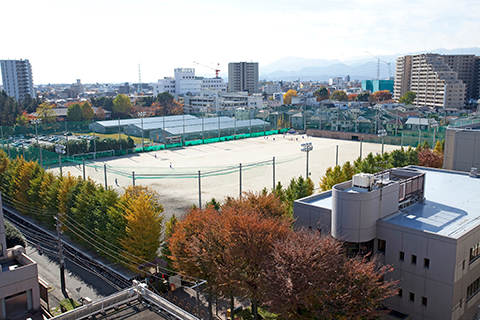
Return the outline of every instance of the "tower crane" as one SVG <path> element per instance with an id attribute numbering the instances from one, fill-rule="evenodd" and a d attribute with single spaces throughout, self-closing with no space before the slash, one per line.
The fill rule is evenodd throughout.
<path id="1" fill-rule="evenodd" d="M 195 61 L 192 63 L 197 64 L 203 66 L 210 69 L 214 70 L 216 75 L 216 78 L 218 78 L 218 75 L 220 71 L 219 66 L 221 64 L 217 63 L 217 67 L 215 68 L 198 62 Z"/>
<path id="2" fill-rule="evenodd" d="M 379 80 L 380 74 L 380 62 L 381 62 L 385 63 L 388 67 L 389 73 L 389 78 L 391 78 L 391 63 L 383 60 L 378 57 L 367 51 L 365 52 L 371 55 L 377 59 L 377 80 Z"/>

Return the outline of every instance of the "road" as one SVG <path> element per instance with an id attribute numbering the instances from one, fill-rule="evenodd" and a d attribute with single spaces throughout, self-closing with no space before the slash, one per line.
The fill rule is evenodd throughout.
<path id="1" fill-rule="evenodd" d="M 65 259 L 65 277 L 66 287 L 70 297 L 77 301 L 82 297 L 88 297 L 95 301 L 118 291 L 100 277 L 88 271 L 77 265 L 69 259 Z M 50 310 L 58 305 L 60 300 L 64 299 L 61 289 L 60 276 L 60 270 L 58 260 L 58 256 L 51 253 L 46 253 L 44 249 L 40 255 L 37 248 L 27 245 L 27 255 L 37 263 L 39 276 L 45 280 L 53 289 L 49 294 Z"/>

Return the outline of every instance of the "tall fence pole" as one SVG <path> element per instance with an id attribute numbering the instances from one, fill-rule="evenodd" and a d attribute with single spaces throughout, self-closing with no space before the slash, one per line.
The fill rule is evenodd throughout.
<path id="1" fill-rule="evenodd" d="M 273 189 L 274 191 L 276 186 L 275 171 L 275 157 L 273 157 Z"/>
<path id="2" fill-rule="evenodd" d="M 401 136 L 401 146 L 403 149 L 404 140 L 404 136 L 402 131 Z"/>
<path id="3" fill-rule="evenodd" d="M 66 141 L 67 153 L 67 157 L 69 157 L 69 150 L 68 135 L 68 131 L 67 122 L 65 119 L 65 131 Z"/>
<path id="4" fill-rule="evenodd" d="M 241 198 L 242 195 L 242 165 L 240 162 L 239 167 L 239 194 Z"/>
<path id="5" fill-rule="evenodd" d="M 135 186 L 135 173 L 133 170 L 132 173 L 133 186 Z"/>
<path id="6" fill-rule="evenodd" d="M 336 167 L 338 164 L 338 145 L 336 145 Z"/>
<path id="7" fill-rule="evenodd" d="M 201 191 L 201 172 L 199 169 L 198 174 L 198 179 L 199 195 L 199 209 L 202 209 Z"/>
<path id="8" fill-rule="evenodd" d="M 68 295 L 66 291 L 65 278 L 65 268 L 64 259 L 62 253 L 62 246 L 60 234 L 61 234 L 60 229 L 60 220 L 58 214 L 55 217 L 56 222 L 56 226 L 58 245 L 58 250 L 60 266 L 60 274 L 61 286 L 61 290 L 64 295 L 64 296 L 68 297 Z"/>
<path id="9" fill-rule="evenodd" d="M 118 149 L 122 150 L 121 132 L 120 119 L 119 117 L 118 119 L 118 125 L 119 141 L 119 146 L 120 148 Z"/>
<path id="10" fill-rule="evenodd" d="M 93 121 L 93 134 L 94 150 L 93 159 L 96 159 L 96 145 L 95 130 L 95 121 Z"/>
<path id="11" fill-rule="evenodd" d="M 217 113 L 218 125 L 218 135 L 219 141 L 221 136 L 220 133 L 221 126 L 220 123 L 220 118 Z"/>
<path id="12" fill-rule="evenodd" d="M 9 140 L 7 140 L 8 155 L 9 158 L 11 158 L 10 147 Z"/>
<path id="13" fill-rule="evenodd" d="M 2 145 L 2 150 L 4 147 L 4 141 L 3 130 L 3 126 L 0 126 L 1 133 Z M 37 139 L 37 143 L 38 145 L 38 141 Z"/>
<path id="14" fill-rule="evenodd" d="M 86 180 L 85 167 L 85 158 L 82 158 L 83 170 L 83 180 Z"/>
<path id="15" fill-rule="evenodd" d="M 59 152 L 59 158 L 60 172 L 60 176 L 62 176 L 62 164 L 61 155 Z"/>
<path id="16" fill-rule="evenodd" d="M 362 159 L 362 145 L 363 141 L 360 141 L 360 159 Z"/>
<path id="17" fill-rule="evenodd" d="M 109 189 L 108 188 L 107 181 L 107 167 L 105 163 L 104 166 L 104 170 L 105 186 L 105 190 Z"/>

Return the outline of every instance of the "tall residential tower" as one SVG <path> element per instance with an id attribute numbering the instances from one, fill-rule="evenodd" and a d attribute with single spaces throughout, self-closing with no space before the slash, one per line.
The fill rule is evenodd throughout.
<path id="1" fill-rule="evenodd" d="M 397 63 L 394 88 L 394 99 L 398 99 L 408 91 L 412 91 L 416 93 L 416 99 L 414 103 L 418 106 L 424 106 L 432 108 L 453 109 L 459 109 L 464 107 L 468 100 L 473 99 L 475 100 L 479 98 L 479 62 L 480 57 L 473 55 L 444 55 L 427 53 L 410 56 L 402 56 L 397 59 Z"/>
<path id="2" fill-rule="evenodd" d="M 17 101 L 21 101 L 28 95 L 35 99 L 35 93 L 33 83 L 32 69 L 28 59 L 24 60 L 0 60 L 1 66 L 3 87 L 6 92 L 8 96 L 14 97 Z"/>
<path id="3" fill-rule="evenodd" d="M 228 92 L 237 92 L 246 91 L 250 93 L 255 93 L 259 92 L 258 84 L 259 82 L 259 71 L 257 62 L 233 62 L 228 64 Z"/>

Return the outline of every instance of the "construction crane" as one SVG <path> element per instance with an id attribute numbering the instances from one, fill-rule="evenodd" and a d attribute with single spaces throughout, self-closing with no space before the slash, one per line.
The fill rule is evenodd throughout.
<path id="1" fill-rule="evenodd" d="M 381 62 L 385 63 L 388 67 L 389 73 L 389 78 L 391 78 L 391 66 L 390 68 L 391 63 L 383 60 L 378 57 L 367 51 L 365 52 L 371 55 L 377 59 L 377 78 L 375 79 L 379 80 L 380 74 L 380 62 Z"/>
<path id="2" fill-rule="evenodd" d="M 219 66 L 221 64 L 217 63 L 217 68 L 212 67 L 207 65 L 205 65 L 201 63 L 195 61 L 192 63 L 197 64 L 203 66 L 210 69 L 214 70 L 216 75 L 216 78 L 218 78 L 218 75 L 220 71 Z"/>

